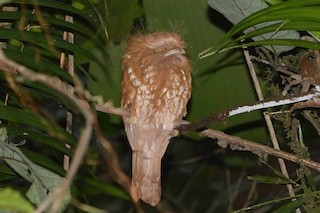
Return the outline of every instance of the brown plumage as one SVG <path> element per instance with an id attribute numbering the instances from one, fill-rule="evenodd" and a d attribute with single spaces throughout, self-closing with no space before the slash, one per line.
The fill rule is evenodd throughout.
<path id="1" fill-rule="evenodd" d="M 140 34 L 129 37 L 127 45 L 127 49 L 122 62 L 123 72 L 121 104 L 122 108 L 129 112 L 129 116 L 124 116 L 123 119 L 128 140 L 133 151 L 132 162 L 132 182 L 131 193 L 136 201 L 140 199 L 151 205 L 155 205 L 160 201 L 161 193 L 161 160 L 169 143 L 171 131 L 180 124 L 183 116 L 186 115 L 186 106 L 191 94 L 191 83 L 190 66 L 188 60 L 184 54 L 185 44 L 178 34 L 169 32 L 158 32 L 145 35 Z"/>
<path id="2" fill-rule="evenodd" d="M 320 86 L 320 52 L 317 50 L 309 50 L 309 51 L 305 53 L 300 57 L 298 62 L 298 66 L 302 79 L 302 92 L 307 92 L 309 89 L 310 85 L 319 86 Z"/>

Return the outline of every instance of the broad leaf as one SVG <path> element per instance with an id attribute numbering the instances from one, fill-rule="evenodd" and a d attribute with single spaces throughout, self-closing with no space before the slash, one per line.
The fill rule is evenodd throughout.
<path id="1" fill-rule="evenodd" d="M 234 24 L 238 23 L 242 20 L 254 13 L 258 11 L 268 7 L 264 0 L 240 0 L 236 1 L 232 0 L 209 0 L 209 5 L 213 8 L 220 12 L 230 21 Z M 298 39 L 300 34 L 296 31 L 290 30 L 285 30 L 277 31 L 277 29 L 273 32 L 265 33 L 251 38 L 256 41 L 270 39 L 270 38 L 277 39 Z M 270 50 L 278 54 L 288 51 L 295 47 L 281 46 L 265 46 Z M 244 29 L 244 33 L 248 33 L 269 25 L 274 24 L 274 22 L 266 22 L 251 27 L 245 30 Z"/>
<path id="2" fill-rule="evenodd" d="M 27 158 L 20 150 L 20 149 L 3 140 L 0 140 L 0 157 L 3 158 L 6 163 L 16 172 L 28 181 L 32 183 L 27 193 L 27 196 L 34 204 L 39 205 L 49 193 L 53 191 L 61 182 L 64 178 L 34 163 Z M 70 195 L 68 192 L 64 200 L 64 206 L 70 199 Z M 6 132 L 5 128 L 1 128 L 2 133 L 1 134 L 1 139 L 5 138 L 5 134 Z"/>

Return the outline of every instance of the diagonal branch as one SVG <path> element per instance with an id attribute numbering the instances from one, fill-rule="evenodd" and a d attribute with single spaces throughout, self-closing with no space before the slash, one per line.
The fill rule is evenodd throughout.
<path id="1" fill-rule="evenodd" d="M 200 133 L 202 135 L 213 139 L 217 139 L 218 141 L 218 145 L 222 147 L 223 148 L 225 148 L 229 145 L 232 150 L 250 151 L 251 152 L 260 156 L 262 154 L 268 154 L 273 156 L 291 161 L 311 168 L 315 170 L 320 171 L 320 163 L 307 159 L 302 159 L 295 155 L 279 150 L 270 147 L 262 144 L 257 143 L 234 136 L 229 135 L 224 133 L 220 131 L 210 129 L 206 129 Z"/>

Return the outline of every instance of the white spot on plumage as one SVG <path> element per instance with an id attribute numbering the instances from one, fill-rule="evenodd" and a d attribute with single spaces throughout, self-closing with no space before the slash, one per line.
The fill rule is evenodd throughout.
<path id="1" fill-rule="evenodd" d="M 133 82 L 133 85 L 136 86 L 140 86 L 141 85 L 141 81 L 137 79 L 136 78 Z"/>
<path id="2" fill-rule="evenodd" d="M 155 74 L 155 72 L 150 72 L 152 69 L 146 69 L 146 71 L 147 73 L 145 77 L 148 79 L 154 76 Z M 149 68 L 150 66 L 148 67 Z M 151 66 L 151 67 L 152 67 L 153 66 Z"/>
<path id="3" fill-rule="evenodd" d="M 136 77 L 134 73 L 131 73 L 130 76 L 130 80 L 133 81 Z"/>
<path id="4" fill-rule="evenodd" d="M 183 80 L 186 82 L 187 79 L 186 78 L 185 71 L 182 69 L 179 70 L 181 71 Z"/>
<path id="5" fill-rule="evenodd" d="M 171 99 L 170 94 L 171 93 L 167 92 L 165 94 L 167 99 Z"/>
<path id="6" fill-rule="evenodd" d="M 127 73 L 128 71 L 128 75 L 129 74 L 133 72 L 133 68 L 131 67 L 129 67 Z"/>
<path id="7" fill-rule="evenodd" d="M 139 86 L 139 90 L 144 91 L 148 90 L 147 89 L 147 86 L 143 84 Z"/>

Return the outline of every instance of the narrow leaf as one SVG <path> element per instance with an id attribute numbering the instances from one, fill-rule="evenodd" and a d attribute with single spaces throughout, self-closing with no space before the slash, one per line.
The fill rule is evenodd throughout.
<path id="1" fill-rule="evenodd" d="M 29 126 L 32 128 L 37 128 L 38 130 L 42 130 L 51 134 L 58 138 L 63 142 L 66 143 L 73 144 L 75 143 L 74 138 L 70 136 L 67 132 L 56 124 L 51 123 L 47 120 L 28 111 L 20 109 L 14 107 L 6 106 L 2 104 L 0 104 L 0 118 L 3 120 L 7 120 L 11 122 L 15 122 L 19 124 L 23 124 L 25 128 L 25 126 Z"/>
<path id="2" fill-rule="evenodd" d="M 99 26 L 97 20 L 92 19 L 89 15 L 80 10 L 77 9 L 69 4 L 64 3 L 60 1 L 50 0 L 38 0 L 40 1 L 36 1 L 38 6 L 50 8 L 50 10 L 55 9 L 62 11 L 62 14 L 66 14 L 75 15 L 82 18 L 86 21 L 88 22 L 88 26 L 94 26 L 94 28 L 98 28 Z M 35 0 L 24 0 L 23 3 L 26 4 L 30 5 L 34 5 Z M 21 2 L 21 0 L 12 0 L 9 2 L 20 4 Z"/>
<path id="3" fill-rule="evenodd" d="M 271 213 L 290 213 L 294 212 L 294 210 L 301 206 L 303 204 L 304 198 L 305 197 L 299 197 L 301 198 L 294 199 L 290 202 L 282 206 L 276 210 Z"/>
<path id="4" fill-rule="evenodd" d="M 287 184 L 292 182 L 287 179 L 283 179 L 279 177 L 262 176 L 258 176 L 259 175 L 255 176 L 249 176 L 248 179 L 251 180 L 255 181 L 259 183 L 272 184 Z"/>
<path id="5" fill-rule="evenodd" d="M 68 52 L 80 54 L 87 57 L 92 60 L 99 64 L 99 65 L 103 67 L 103 62 L 98 60 L 94 55 L 77 45 L 68 42 L 59 37 L 54 37 L 53 36 L 52 41 L 48 41 L 46 37 L 42 34 L 28 31 L 25 31 L 21 32 L 17 30 L 0 28 L 0 38 L 3 39 L 15 39 L 20 41 L 29 42 L 40 47 L 48 49 L 53 48 L 58 48 Z M 49 42 L 53 42 L 50 45 Z"/>
<path id="6" fill-rule="evenodd" d="M 131 199 L 130 198 L 122 189 L 114 185 L 104 183 L 96 179 L 92 179 L 86 178 L 85 181 L 86 184 L 85 185 L 91 189 L 95 189 L 105 194 L 114 196 L 115 197 L 127 200 Z"/>
<path id="7" fill-rule="evenodd" d="M 269 22 L 275 24 L 274 20 L 275 21 L 282 21 L 279 23 L 284 25 L 293 21 L 301 21 L 300 24 L 304 21 L 315 22 L 320 22 L 320 2 L 316 0 L 306 0 L 302 1 L 296 0 L 292 0 L 288 1 L 284 1 L 280 3 L 273 5 L 258 11 L 252 14 L 235 25 L 221 40 L 217 42 L 217 45 L 204 51 L 200 55 L 201 58 L 220 52 L 223 52 L 222 49 L 226 50 L 242 47 L 246 45 L 232 45 L 232 48 L 230 42 L 227 41 L 229 39 L 237 34 L 242 32 L 250 28 L 260 24 Z M 249 43 L 248 46 L 270 45 L 275 46 L 296 46 L 309 48 L 310 45 L 305 45 L 297 41 L 297 43 L 293 42 L 287 42 L 290 40 L 295 40 L 293 39 L 278 39 L 282 41 L 277 42 L 275 38 L 273 37 L 278 31 L 282 31 L 281 25 L 275 32 L 274 29 L 269 28 L 271 35 L 267 40 L 267 42 L 263 42 L 259 41 Z M 307 22 L 304 28 L 307 31 L 314 30 L 315 26 L 313 24 L 308 30 L 309 24 L 308 26 Z M 240 36 L 237 40 L 239 41 L 244 36 Z"/>
<path id="8" fill-rule="evenodd" d="M 43 57 L 40 58 L 42 60 L 39 60 L 39 58 L 40 57 L 35 55 L 35 51 L 33 54 L 30 52 L 22 51 L 16 51 L 8 49 L 4 49 L 3 52 L 4 50 L 5 55 L 12 59 L 18 63 L 23 64 L 34 70 L 45 71 L 45 73 L 49 74 L 50 75 L 58 76 L 67 81 L 68 82 L 72 82 L 72 78 L 69 73 L 65 70 L 60 68 L 56 63 L 54 63 Z"/>

